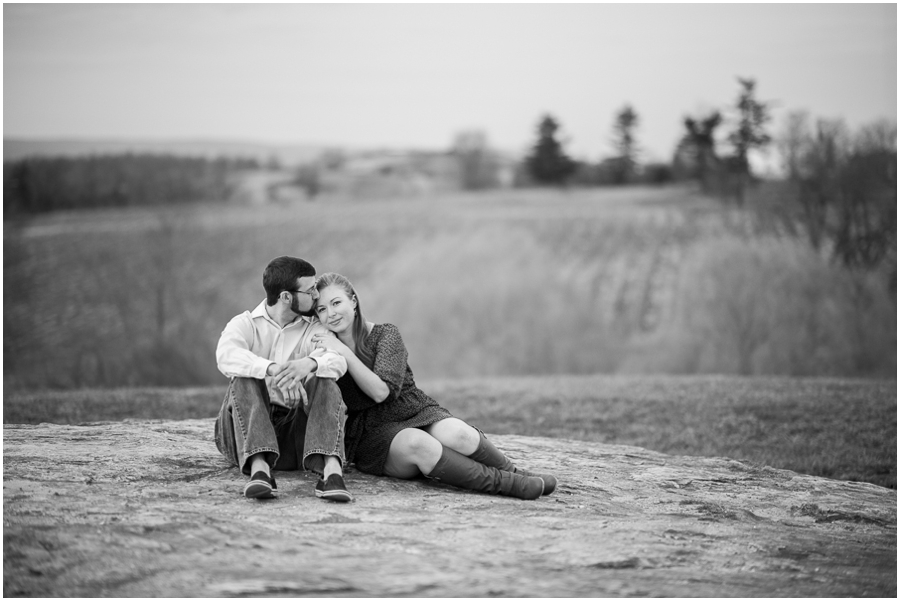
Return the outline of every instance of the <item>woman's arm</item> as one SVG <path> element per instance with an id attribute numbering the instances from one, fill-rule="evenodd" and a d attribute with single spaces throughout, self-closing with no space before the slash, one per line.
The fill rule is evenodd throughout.
<path id="1" fill-rule="evenodd" d="M 348 371 L 362 391 L 373 400 L 377 403 L 383 402 L 389 396 L 389 387 L 380 377 L 369 369 L 353 352 L 349 352 L 345 357 L 348 365 Z"/>
<path id="2" fill-rule="evenodd" d="M 317 347 L 334 351 L 340 354 L 347 362 L 347 370 L 361 390 L 376 403 L 380 403 L 387 399 L 390 391 L 388 385 L 362 362 L 349 347 L 344 344 L 336 337 L 330 334 L 317 334 L 312 338 Z"/>

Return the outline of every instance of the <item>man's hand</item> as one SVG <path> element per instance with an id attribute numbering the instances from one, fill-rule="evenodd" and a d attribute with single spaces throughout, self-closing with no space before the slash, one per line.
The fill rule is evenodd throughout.
<path id="1" fill-rule="evenodd" d="M 272 364 L 268 370 L 274 378 L 273 382 L 275 386 L 281 390 L 285 400 L 289 401 L 292 407 L 299 401 L 303 402 L 304 407 L 307 407 L 309 402 L 303 384 L 304 379 L 316 368 L 315 360 L 308 358 L 303 359 L 290 361 L 280 364 Z"/>

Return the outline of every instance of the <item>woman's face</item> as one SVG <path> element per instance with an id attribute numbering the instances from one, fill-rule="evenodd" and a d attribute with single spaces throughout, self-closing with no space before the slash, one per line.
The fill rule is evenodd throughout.
<path id="1" fill-rule="evenodd" d="M 337 334 L 345 331 L 353 325 L 355 317 L 356 302 L 348 297 L 344 290 L 340 286 L 332 285 L 324 288 L 320 291 L 316 309 L 316 314 L 321 322 L 328 330 Z"/>

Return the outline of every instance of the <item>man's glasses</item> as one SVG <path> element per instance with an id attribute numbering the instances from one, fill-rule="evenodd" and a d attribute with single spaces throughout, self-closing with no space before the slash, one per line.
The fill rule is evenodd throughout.
<path id="1" fill-rule="evenodd" d="M 314 286 L 309 289 L 305 291 L 301 290 L 290 290 L 287 292 L 293 293 L 297 293 L 306 294 L 312 296 L 315 292 L 316 294 L 316 290 L 315 286 Z"/>

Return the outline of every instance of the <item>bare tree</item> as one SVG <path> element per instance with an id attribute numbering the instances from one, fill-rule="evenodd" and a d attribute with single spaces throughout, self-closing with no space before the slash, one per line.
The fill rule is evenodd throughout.
<path id="1" fill-rule="evenodd" d="M 796 179 L 800 174 L 802 155 L 809 142 L 810 134 L 810 115 L 808 111 L 800 110 L 788 113 L 783 130 L 777 137 L 775 143 L 782 159 L 782 165 L 789 179 Z"/>
<path id="2" fill-rule="evenodd" d="M 460 184 L 463 189 L 474 190 L 494 187 L 498 186 L 497 162 L 496 157 L 489 147 L 486 134 L 480 130 L 468 130 L 457 133 L 454 141 L 452 152 L 457 161 L 460 175 Z"/>
<path id="3" fill-rule="evenodd" d="M 821 248 L 828 234 L 830 216 L 840 201 L 839 173 L 845 159 L 849 137 L 844 123 L 839 120 L 818 120 L 813 130 L 806 112 L 796 112 L 789 115 L 785 132 L 777 142 L 783 153 L 789 183 L 799 208 L 799 218 L 811 244 L 817 250 Z"/>
<path id="4" fill-rule="evenodd" d="M 818 120 L 813 128 L 807 113 L 792 113 L 778 142 L 784 158 L 790 191 L 789 201 L 796 206 L 796 219 L 801 223 L 813 248 L 821 249 L 828 243 L 835 258 L 852 267 L 872 268 L 896 255 L 897 165 L 896 124 L 886 121 L 879 121 L 863 128 L 852 136 L 842 120 Z"/>
<path id="5" fill-rule="evenodd" d="M 847 265 L 872 268 L 896 253 L 897 187 L 897 163 L 896 124 L 883 120 L 862 129 L 855 137 L 840 173 L 840 190 L 841 200 L 835 235 L 835 252 Z"/>

